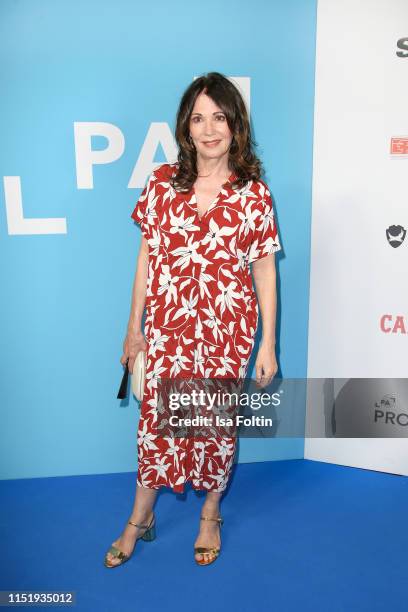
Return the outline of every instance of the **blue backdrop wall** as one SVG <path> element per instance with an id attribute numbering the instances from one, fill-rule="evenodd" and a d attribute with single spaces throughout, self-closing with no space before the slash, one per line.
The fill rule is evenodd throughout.
<path id="1" fill-rule="evenodd" d="M 123 369 L 119 362 L 128 318 L 135 265 L 141 233 L 129 216 L 154 164 L 169 160 L 175 152 L 174 134 L 175 116 L 181 94 L 195 76 L 215 70 L 234 78 L 246 78 L 254 136 L 266 170 L 265 179 L 271 189 L 283 251 L 276 256 L 279 276 L 278 357 L 284 377 L 306 377 L 312 167 L 316 0 L 256 1 L 249 6 L 244 0 L 195 2 L 178 0 L 137 3 L 130 0 L 70 2 L 2 0 L 0 11 L 0 55 L 2 59 L 0 113 L 2 139 L 0 166 L 3 179 L 0 216 L 2 310 L 0 479 L 132 471 L 137 467 L 136 431 L 139 412 L 137 401 L 121 402 L 115 398 Z M 238 462 L 303 457 L 303 439 L 271 440 L 240 440 Z"/>

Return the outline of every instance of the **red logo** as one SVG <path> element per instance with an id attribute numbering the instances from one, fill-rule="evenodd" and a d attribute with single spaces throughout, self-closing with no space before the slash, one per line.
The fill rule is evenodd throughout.
<path id="1" fill-rule="evenodd" d="M 382 332 L 386 333 L 403 334 L 407 334 L 407 324 L 403 315 L 383 314 L 380 320 L 380 328 Z"/>
<path id="2" fill-rule="evenodd" d="M 390 147 L 390 154 L 397 156 L 401 155 L 403 156 L 408 155 L 408 137 L 392 137 Z"/>

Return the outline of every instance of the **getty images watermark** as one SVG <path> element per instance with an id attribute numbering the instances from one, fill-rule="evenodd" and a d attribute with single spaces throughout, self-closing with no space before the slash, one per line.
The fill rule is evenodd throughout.
<path id="1" fill-rule="evenodd" d="M 248 416 L 239 413 L 229 414 L 236 407 L 257 411 L 262 408 L 281 405 L 281 397 L 279 392 L 271 394 L 266 392 L 249 394 L 245 392 L 240 393 L 222 392 L 207 392 L 202 389 L 198 391 L 194 389 L 189 393 L 183 392 L 169 394 L 168 402 L 169 409 L 173 412 L 169 418 L 170 425 L 175 427 L 192 426 L 237 426 L 273 426 L 273 418 L 255 414 Z M 188 413 L 204 411 L 211 414 L 198 414 L 186 416 L 179 416 L 183 409 L 187 409 Z"/>
<path id="2" fill-rule="evenodd" d="M 217 437 L 254 436 L 266 431 L 272 432 L 275 426 L 275 417 L 274 412 L 281 404 L 282 390 L 255 389 L 256 381 L 249 379 L 160 379 L 157 390 L 157 420 L 156 424 L 158 435 L 165 437 L 196 437 L 200 438 Z M 252 389 L 247 390 L 243 388 L 249 383 Z"/>

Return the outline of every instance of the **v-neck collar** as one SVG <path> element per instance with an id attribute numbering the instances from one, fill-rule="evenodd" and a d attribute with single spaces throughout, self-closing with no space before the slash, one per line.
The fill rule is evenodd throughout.
<path id="1" fill-rule="evenodd" d="M 213 209 L 217 204 L 221 197 L 221 191 L 231 189 L 230 184 L 236 177 L 234 170 L 230 175 L 226 182 L 222 185 L 220 190 L 217 195 L 206 210 L 201 217 L 199 216 L 197 199 L 195 189 L 193 185 L 190 191 L 191 199 L 188 201 L 194 210 L 200 223 L 202 221 L 209 211 Z"/>

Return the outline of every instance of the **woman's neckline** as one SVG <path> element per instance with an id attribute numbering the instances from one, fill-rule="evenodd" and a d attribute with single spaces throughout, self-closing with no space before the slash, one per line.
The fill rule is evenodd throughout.
<path id="1" fill-rule="evenodd" d="M 216 196 L 201 216 L 200 215 L 198 209 L 198 202 L 194 184 L 193 182 L 192 190 L 193 198 L 192 202 L 195 206 L 196 213 L 199 220 L 201 222 L 205 216 L 216 204 L 220 198 L 223 190 L 227 186 L 231 183 L 235 176 L 235 174 L 232 170 L 229 176 L 226 181 L 222 184 L 220 189 Z"/>

